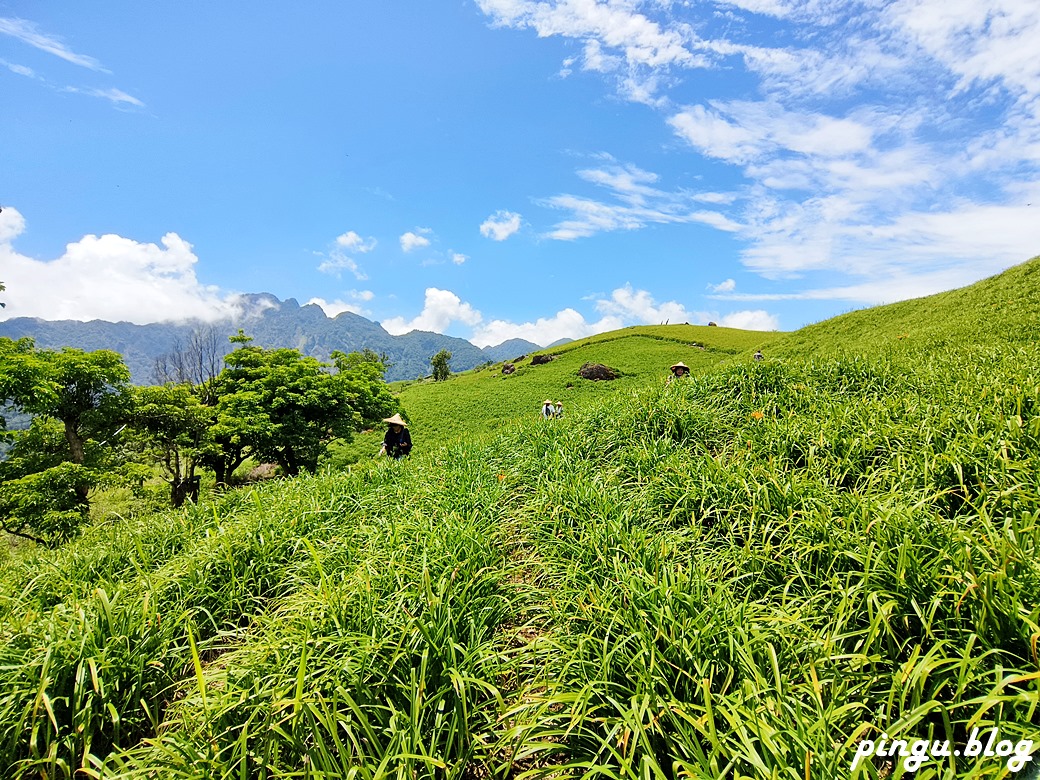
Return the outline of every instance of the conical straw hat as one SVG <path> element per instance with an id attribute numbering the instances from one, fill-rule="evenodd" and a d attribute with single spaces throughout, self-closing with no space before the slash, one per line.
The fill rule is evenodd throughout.
<path id="1" fill-rule="evenodd" d="M 394 425 L 399 425 L 403 427 L 407 428 L 407 424 L 401 417 L 399 413 L 394 413 L 396 414 L 389 418 L 384 418 L 384 422 Z"/>

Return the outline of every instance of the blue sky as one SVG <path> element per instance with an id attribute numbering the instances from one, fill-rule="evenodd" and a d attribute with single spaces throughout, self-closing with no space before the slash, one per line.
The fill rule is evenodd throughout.
<path id="1" fill-rule="evenodd" d="M 272 3 L 0 2 L 0 278 L 7 286 L 0 316 L 151 321 L 220 317 L 243 309 L 240 293 L 264 292 L 370 317 L 395 334 L 418 328 L 467 338 L 482 346 L 519 336 L 542 344 L 633 324 L 671 321 L 788 330 L 856 308 L 962 286 L 1040 254 L 1040 10 L 1034 0 L 735 0 L 731 2 L 466 0 L 382 3 L 310 2 L 294 8 Z"/>

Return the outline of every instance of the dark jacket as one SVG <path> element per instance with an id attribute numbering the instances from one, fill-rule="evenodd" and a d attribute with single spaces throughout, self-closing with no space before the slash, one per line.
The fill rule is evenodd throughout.
<path id="1" fill-rule="evenodd" d="M 402 428 L 400 433 L 395 433 L 391 427 L 387 431 L 384 437 L 384 447 L 387 455 L 396 459 L 400 459 L 410 453 L 412 446 L 410 435 L 407 428 Z"/>

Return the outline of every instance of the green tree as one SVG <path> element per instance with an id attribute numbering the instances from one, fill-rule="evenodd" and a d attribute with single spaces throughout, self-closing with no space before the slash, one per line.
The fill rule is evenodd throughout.
<path id="1" fill-rule="evenodd" d="M 227 437 L 228 445 L 224 451 L 248 452 L 261 460 L 277 462 L 287 475 L 297 475 L 301 470 L 314 471 L 327 443 L 337 438 L 349 440 L 365 421 L 365 412 L 372 414 L 382 408 L 385 400 L 377 390 L 370 392 L 371 379 L 378 366 L 366 367 L 366 361 L 353 359 L 339 353 L 345 370 L 335 373 L 328 372 L 330 366 L 310 357 L 304 357 L 296 349 L 264 349 L 240 340 L 241 346 L 225 357 L 226 369 L 216 378 L 217 412 L 216 435 Z"/>
<path id="2" fill-rule="evenodd" d="M 433 368 L 433 376 L 436 381 L 445 381 L 450 375 L 450 370 L 449 363 L 452 357 L 452 353 L 446 349 L 442 349 L 430 359 L 431 364 Z"/>
<path id="3" fill-rule="evenodd" d="M 89 437 L 107 436 L 125 419 L 131 403 L 129 371 L 118 353 L 107 350 L 88 352 L 67 347 L 59 351 L 37 349 L 31 339 L 13 340 L 0 338 L 0 354 L 3 358 L 0 368 L 0 397 L 28 414 L 56 419 L 62 423 L 71 461 L 82 466 L 85 459 L 84 443 Z"/>
<path id="4" fill-rule="evenodd" d="M 134 410 L 131 424 L 136 436 L 137 445 L 148 460 L 159 467 L 170 488 L 171 505 L 179 507 L 189 498 L 197 502 L 200 480 L 197 471 L 207 455 L 212 454 L 215 447 L 211 433 L 213 410 L 205 405 L 199 395 L 199 388 L 188 384 L 168 385 L 136 388 Z"/>
<path id="5" fill-rule="evenodd" d="M 352 397 L 352 404 L 361 417 L 361 424 L 365 426 L 373 425 L 400 411 L 400 404 L 385 382 L 385 373 L 390 365 L 386 355 L 376 353 L 370 349 L 345 354 L 339 351 L 333 351 L 331 358 L 336 369 L 339 382 L 344 385 Z"/>
<path id="6" fill-rule="evenodd" d="M 0 520 L 8 531 L 49 543 L 58 543 L 74 533 L 87 517 L 89 490 L 107 478 L 113 462 L 111 448 L 104 445 L 129 414 L 131 402 L 128 370 L 117 353 L 105 350 L 90 352 L 67 348 L 60 351 L 37 349 L 31 339 L 0 339 L 0 401 L 34 417 L 31 429 L 18 435 L 0 474 Z"/>

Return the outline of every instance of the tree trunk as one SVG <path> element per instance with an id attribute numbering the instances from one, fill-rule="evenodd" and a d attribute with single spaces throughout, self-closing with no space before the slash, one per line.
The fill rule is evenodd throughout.
<path id="1" fill-rule="evenodd" d="M 187 481 L 176 477 L 170 481 L 171 489 L 171 505 L 175 508 L 182 506 L 187 496 Z"/>
<path id="2" fill-rule="evenodd" d="M 174 508 L 178 508 L 182 506 L 186 500 L 191 500 L 193 504 L 198 502 L 200 486 L 200 477 L 196 476 L 191 476 L 183 479 L 176 478 L 170 482 L 171 486 L 171 503 Z"/>
<path id="3" fill-rule="evenodd" d="M 82 466 L 85 458 L 83 441 L 78 432 L 78 425 L 76 421 L 68 420 L 64 421 L 64 432 L 66 440 L 70 448 L 72 462 Z"/>
<path id="4" fill-rule="evenodd" d="M 78 465 L 83 465 L 85 458 L 83 441 L 78 432 L 78 421 L 70 420 L 64 420 L 64 431 L 66 440 L 69 445 L 72 462 Z M 84 505 L 88 504 L 89 487 L 86 485 L 79 485 L 74 489 L 78 503 Z"/>

